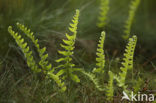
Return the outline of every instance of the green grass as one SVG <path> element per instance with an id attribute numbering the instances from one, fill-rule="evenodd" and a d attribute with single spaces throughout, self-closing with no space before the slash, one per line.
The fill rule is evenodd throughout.
<path id="1" fill-rule="evenodd" d="M 22 102 L 25 103 L 51 103 L 89 103 L 105 103 L 105 96 L 103 92 L 98 92 L 96 88 L 95 90 L 94 84 L 86 78 L 81 78 L 83 77 L 82 75 L 80 79 L 84 82 L 79 83 L 81 84 L 76 84 L 72 83 L 70 89 L 69 95 L 67 95 L 67 92 L 63 93 L 61 93 L 57 92 L 58 89 L 56 84 L 52 81 L 46 80 L 41 77 L 36 77 L 36 74 L 32 74 L 32 72 L 27 67 L 21 68 L 18 63 L 13 63 L 15 64 L 9 67 L 6 66 L 6 65 L 2 68 L 6 70 L 5 71 L 1 71 L 0 80 L 0 102 L 3 103 L 17 102 L 18 103 Z M 148 72 L 143 70 L 142 66 L 135 64 L 134 67 L 134 74 L 136 74 L 140 71 L 141 76 L 145 83 L 145 80 L 149 80 L 148 84 L 147 86 L 148 90 L 154 90 L 155 88 L 155 82 L 156 84 L 155 78 L 156 78 L 154 73 L 146 73 Z M 110 69 L 112 69 L 115 73 L 115 71 L 118 72 L 119 67 L 117 66 L 118 62 L 116 59 L 113 59 L 112 62 Z M 120 100 L 120 96 L 119 96 L 121 92 L 117 92 L 118 96 L 114 97 L 116 102 Z M 14 66 L 18 64 L 18 67 Z M 109 64 L 105 66 L 109 67 Z M 117 88 L 115 86 L 115 92 Z"/>

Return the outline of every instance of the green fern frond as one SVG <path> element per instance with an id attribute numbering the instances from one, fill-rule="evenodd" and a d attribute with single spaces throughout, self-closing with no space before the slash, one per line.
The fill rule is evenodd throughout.
<path id="1" fill-rule="evenodd" d="M 79 16 L 79 10 L 76 10 L 76 13 L 74 17 L 73 18 L 72 23 L 68 24 L 70 25 L 68 29 L 69 29 L 69 31 L 73 34 L 71 35 L 70 35 L 66 33 L 66 39 L 67 37 L 66 41 L 64 38 L 63 41 L 64 44 L 59 45 L 65 50 L 61 51 L 59 51 L 57 52 L 65 57 L 62 57 L 55 61 L 59 63 L 62 62 L 65 64 L 62 64 L 55 68 L 62 68 L 62 66 L 64 70 L 61 70 L 56 74 L 60 76 L 64 74 L 64 77 L 62 78 L 70 77 L 73 81 L 78 82 L 80 82 L 80 80 L 77 75 L 72 73 L 74 70 L 76 71 L 76 69 L 75 69 L 74 68 L 75 64 L 72 63 L 72 59 L 71 55 L 72 56 L 74 52 L 73 51 L 75 47 L 74 46 L 77 32 L 77 28 Z"/>
<path id="2" fill-rule="evenodd" d="M 140 3 L 140 0 L 132 0 L 131 4 L 130 5 L 129 13 L 128 20 L 127 18 L 124 28 L 126 29 L 124 31 L 125 35 L 123 35 L 124 40 L 125 39 L 128 39 L 130 35 L 131 29 L 132 24 L 134 19 L 135 14 Z"/>
<path id="3" fill-rule="evenodd" d="M 17 27 L 25 33 L 27 37 L 29 37 L 32 41 L 37 49 L 38 52 L 41 59 L 39 63 L 39 65 L 43 68 L 43 72 L 47 72 L 47 71 L 51 70 L 52 66 L 48 61 L 47 58 L 48 58 L 48 54 L 46 52 L 46 47 L 40 48 L 40 45 L 38 43 L 38 39 L 35 39 L 34 35 L 33 34 L 35 33 L 31 32 L 32 31 L 23 25 L 19 23 L 17 23 Z"/>
<path id="4" fill-rule="evenodd" d="M 37 48 L 41 57 L 41 61 L 40 60 L 39 65 L 42 67 L 40 68 L 39 68 L 32 55 L 32 51 L 30 51 L 29 46 L 28 47 L 27 43 L 25 43 L 23 38 L 17 33 L 16 33 L 13 31 L 11 26 L 9 26 L 8 30 L 9 32 L 13 37 L 18 45 L 21 49 L 25 56 L 25 57 L 27 60 L 28 67 L 32 69 L 32 71 L 37 72 L 41 72 L 43 70 L 46 75 L 54 80 L 61 89 L 61 91 L 65 91 L 66 89 L 66 87 L 59 77 L 53 73 L 53 70 L 50 71 L 50 69 L 53 67 L 50 65 L 46 65 L 48 64 L 48 60 L 47 62 L 46 59 L 48 56 L 49 55 L 45 54 L 46 49 L 45 48 L 41 49 L 40 49 L 37 38 L 35 41 L 35 38 L 32 32 L 31 33 L 29 28 L 29 30 L 24 27 L 25 26 L 18 23 L 17 26 L 18 24 L 18 28 L 19 26 L 21 30 L 25 32 L 27 36 L 31 39 Z M 42 60 L 43 62 L 43 64 L 41 64 L 41 62 Z M 47 70 L 46 72 L 44 71 Z"/>
<path id="5" fill-rule="evenodd" d="M 48 72 L 47 75 L 48 77 L 53 79 L 61 89 L 61 93 L 62 92 L 66 91 L 67 87 L 66 87 L 64 82 L 61 82 L 63 81 L 59 78 L 60 77 L 56 75 L 52 72 Z"/>
<path id="6" fill-rule="evenodd" d="M 138 93 L 141 89 L 141 88 L 143 85 L 144 81 L 139 77 L 137 81 L 136 79 L 133 83 L 134 83 L 133 88 L 134 89 L 134 93 Z"/>
<path id="7" fill-rule="evenodd" d="M 93 72 L 100 73 L 104 73 L 105 60 L 104 49 L 103 50 L 105 37 L 105 33 L 104 30 L 101 34 L 101 35 L 98 46 L 96 54 L 97 56 L 96 60 L 96 64 L 97 68 L 94 69 Z"/>
<path id="8" fill-rule="evenodd" d="M 121 72 L 120 71 L 119 76 L 115 76 L 116 79 L 118 83 L 118 86 L 124 88 L 125 90 L 127 86 L 125 84 L 125 80 L 127 75 L 127 71 L 130 69 L 133 69 L 133 57 L 136 44 L 137 40 L 137 38 L 138 37 L 134 36 L 133 37 L 129 39 L 128 45 L 126 47 L 124 55 L 125 57 L 123 59 L 122 65 L 124 65 L 120 68 Z"/>
<path id="9" fill-rule="evenodd" d="M 21 49 L 24 54 L 27 61 L 27 64 L 29 68 L 31 68 L 32 71 L 37 72 L 41 72 L 41 70 L 36 63 L 33 56 L 32 57 L 32 52 L 26 42 L 24 42 L 24 39 L 20 36 L 22 35 L 20 35 L 17 33 L 16 33 L 13 31 L 11 25 L 10 27 L 9 25 L 8 30 L 11 35 L 15 40 L 18 45 Z"/>
<path id="10" fill-rule="evenodd" d="M 100 10 L 98 20 L 97 26 L 100 28 L 104 27 L 106 24 L 107 16 L 109 9 L 109 0 L 101 0 L 100 5 Z"/>
<path id="11" fill-rule="evenodd" d="M 80 72 L 86 76 L 92 81 L 96 88 L 100 91 L 105 91 L 105 88 L 103 87 L 99 84 L 99 80 L 97 79 L 95 74 L 88 72 L 83 71 L 85 70 L 80 70 Z"/>
<path id="12" fill-rule="evenodd" d="M 114 92 L 113 84 L 114 78 L 114 74 L 110 71 L 108 72 L 109 76 L 108 86 L 106 88 L 106 93 L 107 99 L 108 101 L 112 101 L 113 100 Z"/>

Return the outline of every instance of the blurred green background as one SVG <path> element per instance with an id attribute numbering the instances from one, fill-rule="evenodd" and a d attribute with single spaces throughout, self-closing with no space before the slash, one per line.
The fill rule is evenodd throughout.
<path id="1" fill-rule="evenodd" d="M 106 39 L 105 45 L 105 49 L 107 53 L 110 57 L 115 56 L 119 56 L 122 54 L 125 47 L 126 41 L 121 38 L 121 35 L 123 35 L 124 25 L 126 20 L 128 16 L 129 5 L 132 0 L 110 0 L 110 10 L 108 16 L 108 23 L 104 29 L 99 29 L 96 25 L 97 20 L 97 16 L 99 12 L 99 0 L 0 0 L 0 55 L 1 59 L 12 58 L 18 56 L 15 54 L 17 47 L 14 41 L 7 31 L 8 25 L 14 25 L 18 22 L 24 24 L 30 28 L 34 31 L 36 36 L 40 39 L 41 45 L 46 45 L 49 51 L 48 51 L 55 59 L 56 52 L 59 47 L 58 46 L 59 42 L 55 41 L 61 41 L 68 27 L 68 23 L 69 23 L 75 10 L 76 9 L 80 9 L 81 12 L 79 26 L 78 25 L 77 52 L 77 56 L 83 52 L 88 52 L 95 53 L 97 41 L 100 35 L 101 30 L 105 30 L 107 34 Z M 153 62 L 156 58 L 156 29 L 155 31 L 156 25 L 156 5 L 155 7 L 156 1 L 154 0 L 141 0 L 141 3 L 138 9 L 133 23 L 132 28 L 131 34 L 134 35 L 134 34 L 138 36 L 138 40 L 136 54 L 137 58 L 144 64 L 148 64 L 148 62 Z M 92 61 L 92 59 L 87 56 L 88 60 Z"/>

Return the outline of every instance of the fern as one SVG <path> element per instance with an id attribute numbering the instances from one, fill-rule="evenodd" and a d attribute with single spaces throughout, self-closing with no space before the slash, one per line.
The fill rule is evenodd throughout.
<path id="1" fill-rule="evenodd" d="M 124 40 L 125 39 L 128 39 L 130 35 L 131 28 L 135 14 L 136 11 L 140 3 L 140 0 L 132 0 L 129 11 L 129 15 L 127 21 L 126 19 L 126 23 L 124 27 L 126 29 L 124 31 L 125 35 L 123 35 Z"/>
<path id="2" fill-rule="evenodd" d="M 113 100 L 114 92 L 113 83 L 114 79 L 114 75 L 110 70 L 109 73 L 108 72 L 109 76 L 108 86 L 106 88 L 106 93 L 107 99 L 108 101 L 112 101 Z"/>
<path id="3" fill-rule="evenodd" d="M 33 36 L 33 32 L 30 32 L 32 31 L 23 25 L 19 23 L 17 23 L 17 27 L 25 33 L 32 41 L 37 49 L 38 52 L 41 59 L 39 63 L 40 66 L 44 69 L 43 72 L 45 72 L 49 71 L 52 67 L 51 63 L 50 65 L 47 59 L 48 58 L 48 54 L 44 52 L 46 52 L 46 47 L 40 48 L 40 45 L 38 43 L 38 39 L 35 39 L 34 34 Z"/>
<path id="4" fill-rule="evenodd" d="M 92 70 L 93 71 L 88 73 L 84 71 L 80 71 L 89 78 L 94 84 L 99 91 L 104 91 L 105 89 L 99 82 L 100 78 L 99 77 L 102 77 L 102 80 L 105 80 L 103 78 L 104 73 L 105 59 L 104 50 L 103 49 L 105 37 L 105 32 L 103 32 L 105 31 L 101 32 L 101 36 L 99 42 L 96 55 L 97 55 L 96 62 L 96 67 L 98 68 L 95 68 Z M 96 73 L 99 73 L 98 75 L 98 78 L 95 74 Z M 99 75 L 100 74 L 101 74 L 103 75 Z M 103 82 L 105 81 L 101 81 Z"/>
<path id="5" fill-rule="evenodd" d="M 115 76 L 116 79 L 118 83 L 118 86 L 123 88 L 125 91 L 127 87 L 125 84 L 125 80 L 127 75 L 127 72 L 128 70 L 133 68 L 133 57 L 136 44 L 137 40 L 137 38 L 138 37 L 134 36 L 133 37 L 129 39 L 128 45 L 126 47 L 124 55 L 126 57 L 123 58 L 123 62 L 122 63 L 123 67 L 120 67 L 121 73 L 120 71 L 119 76 Z"/>
<path id="6" fill-rule="evenodd" d="M 74 52 L 73 53 L 77 32 L 77 28 L 79 16 L 79 10 L 76 10 L 76 13 L 73 18 L 68 29 L 71 33 L 71 35 L 70 35 L 66 33 L 66 39 L 63 39 L 63 44 L 59 45 L 65 50 L 59 50 L 58 53 L 64 56 L 56 60 L 57 63 L 61 63 L 56 67 L 52 67 L 52 66 L 47 59 L 48 58 L 48 54 L 46 52 L 46 47 L 41 48 L 38 42 L 38 39 L 35 39 L 35 37 L 31 31 L 30 29 L 19 23 L 17 23 L 18 28 L 23 31 L 26 35 L 33 43 L 37 49 L 40 59 L 39 63 L 36 63 L 32 54 L 32 52 L 27 44 L 21 36 L 13 31 L 11 26 L 9 26 L 8 30 L 9 32 L 13 37 L 18 45 L 21 49 L 24 54 L 27 61 L 28 67 L 33 71 L 37 73 L 43 71 L 44 74 L 49 78 L 55 81 L 62 91 L 63 91 L 67 90 L 66 89 L 65 83 L 59 78 L 63 77 L 63 79 L 67 79 L 65 78 L 71 79 L 76 82 L 80 82 L 80 81 L 79 77 L 74 73 L 77 71 L 81 72 L 83 74 L 88 77 L 99 91 L 105 91 L 107 97 L 107 101 L 111 101 L 113 100 L 114 92 L 114 79 L 116 79 L 119 87 L 123 88 L 125 92 L 129 94 L 131 92 L 127 90 L 127 86 L 125 83 L 126 78 L 128 70 L 132 70 L 133 68 L 133 57 L 137 39 L 136 35 L 129 39 L 129 41 L 126 47 L 122 64 L 122 67 L 120 67 L 121 73 L 120 71 L 119 75 L 114 75 L 113 72 L 109 71 L 108 74 L 109 74 L 109 78 L 108 85 L 103 85 L 105 81 L 99 77 L 104 77 L 105 58 L 104 51 L 105 31 L 101 32 L 101 35 L 97 49 L 96 56 L 97 54 L 96 61 L 96 68 L 93 69 L 92 72 L 86 72 L 85 70 L 78 68 L 76 68 L 74 63 L 72 63 L 72 56 Z M 101 19 L 99 19 L 101 23 L 100 26 L 102 27 L 105 25 L 106 17 L 108 10 L 108 8 L 109 0 L 101 0 L 102 4 L 101 5 Z M 141 83 L 141 79 L 139 79 L 139 84 L 135 86 L 134 87 L 134 91 L 137 92 L 140 88 Z M 57 73 L 55 75 L 54 70 L 59 69 Z M 103 75 L 96 75 L 96 73 L 99 73 Z"/>
<path id="7" fill-rule="evenodd" d="M 24 54 L 27 61 L 28 67 L 31 68 L 32 71 L 37 72 L 41 72 L 42 70 L 45 71 L 44 67 L 45 68 L 47 69 L 45 70 L 50 70 L 45 72 L 43 72 L 55 81 L 60 88 L 61 86 L 61 91 L 65 91 L 66 89 L 66 87 L 59 77 L 53 73 L 53 70 L 51 70 L 50 72 L 51 67 L 50 63 L 48 66 L 47 63 L 48 65 L 48 61 L 46 61 L 46 59 L 48 55 L 42 55 L 45 53 L 45 49 L 44 48 L 42 49 L 39 48 L 38 40 L 36 39 L 35 41 L 35 38 L 33 34 L 34 33 L 30 33 L 30 28 L 29 30 L 24 27 L 24 25 L 22 25 L 18 23 L 17 22 L 18 27 L 26 33 L 29 38 L 31 38 L 31 39 L 37 48 L 39 53 L 41 57 L 41 60 L 40 62 L 39 63 L 41 67 L 40 69 L 38 65 L 35 61 L 33 56 L 32 55 L 32 51 L 30 50 L 28 45 L 26 44 L 28 43 L 25 43 L 23 38 L 17 33 L 16 33 L 13 31 L 11 26 L 8 27 L 8 30 L 9 32 L 13 37 L 18 45 L 21 49 Z M 41 64 L 41 62 L 42 60 L 43 62 L 43 64 Z"/>
<path id="8" fill-rule="evenodd" d="M 102 73 L 103 75 L 104 71 L 105 61 L 104 49 L 103 49 L 105 37 L 105 33 L 104 30 L 101 34 L 101 35 L 98 46 L 96 56 L 97 54 L 96 63 L 97 68 L 94 69 L 93 72 L 100 73 Z"/>
<path id="9" fill-rule="evenodd" d="M 84 70 L 80 70 L 80 72 L 86 76 L 92 81 L 96 88 L 100 91 L 104 91 L 106 89 L 104 87 L 100 85 L 98 78 L 95 77 L 97 76 L 93 73 L 89 72 L 85 72 Z"/>
<path id="10" fill-rule="evenodd" d="M 37 72 L 41 72 L 41 70 L 36 63 L 33 56 L 32 55 L 32 51 L 31 51 L 29 46 L 28 46 L 26 42 L 24 42 L 24 39 L 20 36 L 22 35 L 20 35 L 17 33 L 16 33 L 13 31 L 11 25 L 10 27 L 9 25 L 8 30 L 11 35 L 16 41 L 16 42 L 21 49 L 24 54 L 27 61 L 27 64 L 29 68 L 31 68 L 32 71 Z"/>
<path id="11" fill-rule="evenodd" d="M 73 35 L 70 35 L 66 33 L 66 38 L 68 39 L 64 40 L 63 41 L 64 44 L 61 44 L 61 47 L 64 48 L 64 51 L 60 51 L 60 50 L 57 52 L 65 57 L 62 57 L 55 61 L 59 63 L 62 62 L 63 62 L 62 64 L 57 67 L 58 68 L 64 68 L 60 70 L 59 71 L 57 74 L 59 76 L 63 75 L 64 74 L 63 78 L 67 78 L 68 77 L 72 79 L 72 80 L 76 82 L 80 82 L 80 80 L 77 75 L 72 72 L 76 71 L 78 70 L 74 68 L 75 64 L 72 63 L 72 57 L 71 57 L 73 54 L 74 46 L 77 32 L 77 28 L 79 16 L 79 10 L 76 10 L 76 12 L 75 17 L 74 15 L 72 22 L 74 23 L 70 23 L 69 30 L 72 34 Z"/>
<path id="12" fill-rule="evenodd" d="M 109 0 L 99 0 L 101 1 L 100 4 L 100 10 L 98 20 L 97 26 L 100 28 L 104 27 L 106 24 L 107 16 L 109 9 Z"/>
<path id="13" fill-rule="evenodd" d="M 101 73 L 102 75 L 100 75 L 101 77 L 103 75 L 104 72 L 105 58 L 103 47 L 104 45 L 105 36 L 105 32 L 103 32 L 105 31 L 101 32 L 101 36 L 99 42 L 97 50 L 97 54 L 96 52 L 97 56 L 96 61 L 97 63 L 96 64 L 97 68 L 95 68 L 91 71 L 93 72 L 85 72 L 85 71 L 81 69 L 80 72 L 86 76 L 92 81 L 96 88 L 100 91 L 104 91 L 106 89 L 100 84 L 99 77 L 98 79 L 99 76 L 98 77 L 97 77 L 95 73 Z"/>
<path id="14" fill-rule="evenodd" d="M 62 92 L 66 91 L 67 87 L 66 87 L 64 82 L 62 82 L 60 78 L 58 78 L 60 77 L 56 75 L 52 72 L 48 72 L 47 74 L 49 78 L 52 78 L 57 84 L 61 89 L 61 93 Z"/>
<path id="15" fill-rule="evenodd" d="M 142 86 L 144 82 L 139 76 L 138 80 L 136 80 L 133 82 L 134 86 L 133 84 L 134 93 L 138 93 L 141 89 L 141 85 Z"/>

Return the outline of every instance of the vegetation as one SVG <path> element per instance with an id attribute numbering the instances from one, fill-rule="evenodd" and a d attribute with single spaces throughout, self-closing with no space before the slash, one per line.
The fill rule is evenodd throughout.
<path id="1" fill-rule="evenodd" d="M 69 30 L 74 34 L 72 35 L 66 34 L 67 40 L 65 40 L 63 39 L 64 44 L 59 45 L 66 50 L 64 51 L 58 51 L 59 53 L 60 54 L 64 56 L 65 57 L 62 57 L 55 61 L 59 63 L 60 62 L 65 62 L 63 65 L 63 63 L 61 64 L 57 67 L 55 68 L 61 68 L 61 70 L 56 74 L 59 76 L 64 75 L 62 74 L 66 74 L 62 77 L 64 78 L 62 79 L 69 78 L 76 82 L 80 82 L 80 80 L 77 75 L 72 72 L 78 71 L 76 70 L 78 69 L 73 67 L 76 65 L 72 63 L 72 57 L 71 57 L 73 54 L 74 46 L 77 33 L 77 28 L 79 16 L 79 10 L 76 10 L 76 12 L 75 17 L 74 15 L 72 22 L 74 23 L 70 24 Z M 63 68 L 65 69 L 62 69 Z"/>
<path id="2" fill-rule="evenodd" d="M 136 95 L 137 99 L 141 94 L 155 94 L 155 86 L 156 82 L 155 69 L 155 50 L 152 45 L 146 46 L 146 33 L 155 33 L 150 29 L 144 29 L 143 25 L 140 25 L 140 21 L 145 24 L 145 22 L 150 25 L 149 21 L 145 21 L 145 17 L 152 13 L 152 9 L 146 12 L 143 18 L 141 15 L 147 7 L 147 2 L 138 0 L 120 1 L 120 4 L 113 0 L 101 0 L 97 1 L 81 0 L 70 1 L 44 0 L 46 1 L 38 0 L 27 1 L 25 0 L 20 0 L 10 1 L 0 0 L 0 11 L 3 13 L 0 16 L 0 21 L 2 25 L 0 27 L 0 90 L 0 102 L 5 103 L 15 102 L 18 103 L 95 103 L 115 103 L 122 102 L 127 103 L 131 101 L 132 95 Z M 125 42 L 127 42 L 123 56 L 121 56 L 124 48 Z M 125 100 L 123 95 L 127 95 L 130 99 Z M 76 9 L 75 15 L 71 18 L 73 14 L 73 9 Z M 131 5 L 129 9 L 127 5 Z M 16 25 L 13 24 L 17 21 Z M 68 28 L 66 25 L 69 23 Z M 126 14 L 128 14 L 128 19 L 126 15 Z M 150 40 L 154 40 L 154 37 Z M 31 28 L 30 30 L 27 26 Z"/>
<path id="3" fill-rule="evenodd" d="M 129 16 L 126 22 L 125 27 L 125 32 L 124 30 L 125 35 L 123 37 L 124 39 L 128 39 L 131 33 L 130 34 L 131 28 L 135 14 L 136 11 L 140 3 L 140 0 L 135 0 L 133 1 L 132 2 L 130 6 L 129 15 Z"/>
<path id="4" fill-rule="evenodd" d="M 105 26 L 106 24 L 107 16 L 109 9 L 109 0 L 101 0 L 100 5 L 100 11 L 99 15 L 100 13 L 98 20 L 99 18 L 99 23 L 97 23 L 97 26 L 101 28 Z"/>
<path id="5" fill-rule="evenodd" d="M 100 85 L 100 82 L 104 82 L 105 81 L 100 81 L 99 83 L 99 78 L 94 73 L 100 73 L 98 75 L 103 77 L 104 73 L 105 58 L 104 53 L 103 46 L 105 38 L 105 32 L 102 32 L 101 35 L 98 46 L 97 52 L 97 56 L 96 60 L 97 62 L 96 64 L 97 68 L 94 68 L 93 73 L 89 73 L 85 72 L 85 71 L 78 68 L 72 68 L 76 65 L 71 62 L 72 60 L 71 56 L 73 55 L 73 51 L 76 37 L 77 31 L 77 27 L 79 16 L 79 10 L 76 10 L 76 13 L 74 17 L 73 18 L 73 24 L 70 24 L 69 30 L 74 34 L 72 35 L 66 34 L 67 40 L 64 40 L 63 38 L 63 42 L 67 45 L 61 44 L 61 47 L 65 49 L 65 51 L 59 51 L 58 50 L 59 54 L 65 56 L 55 61 L 59 63 L 63 61 L 66 63 L 62 63 L 56 67 L 52 68 L 52 66 L 47 60 L 48 55 L 49 54 L 45 53 L 46 48 L 45 47 L 41 49 L 38 43 L 38 39 L 35 39 L 33 32 L 32 32 L 23 25 L 17 23 L 17 25 L 32 41 L 37 49 L 38 53 L 39 51 L 39 56 L 41 59 L 39 62 L 39 64 L 42 69 L 40 69 L 33 58 L 34 58 L 32 55 L 32 50 L 31 52 L 28 45 L 27 47 L 27 43 L 25 43 L 23 38 L 17 33 L 16 33 L 13 31 L 11 26 L 9 26 L 8 30 L 9 32 L 13 37 L 16 41 L 16 42 L 19 46 L 24 54 L 27 61 L 28 67 L 29 67 L 36 73 L 43 71 L 42 72 L 53 80 L 57 83 L 60 88 L 61 86 L 62 91 L 65 91 L 66 89 L 65 83 L 60 80 L 64 79 L 63 80 L 67 79 L 67 82 L 69 82 L 69 78 L 74 81 L 78 83 L 80 82 L 80 80 L 76 74 L 72 74 L 74 73 L 72 72 L 79 71 L 88 77 L 95 85 L 98 90 L 102 91 L 106 91 L 107 95 L 106 93 L 107 97 L 106 100 L 112 101 L 113 99 L 114 94 L 113 83 L 114 79 L 114 75 L 110 70 L 109 73 L 109 78 L 108 85 L 106 86 Z M 136 36 L 133 36 L 133 37 L 129 39 L 129 42 L 125 49 L 126 53 L 124 54 L 125 58 L 123 60 L 125 61 L 121 64 L 124 66 L 120 68 L 122 72 L 117 76 L 115 77 L 118 83 L 118 86 L 123 88 L 124 92 L 127 88 L 127 85 L 126 87 L 125 82 L 127 74 L 128 69 L 132 69 L 133 67 L 133 59 L 134 51 L 136 44 L 136 40 L 137 42 Z M 57 68 L 61 68 L 56 75 L 54 73 Z M 62 78 L 60 77 L 64 74 L 65 74 Z M 68 89 L 70 89 L 69 86 Z"/>

